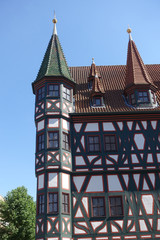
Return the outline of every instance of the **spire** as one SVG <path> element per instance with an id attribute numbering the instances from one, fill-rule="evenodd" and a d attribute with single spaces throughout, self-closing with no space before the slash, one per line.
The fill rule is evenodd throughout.
<path id="1" fill-rule="evenodd" d="M 131 29 L 129 28 L 128 27 L 127 31 L 129 34 L 128 52 L 127 56 L 127 60 L 126 79 L 126 88 L 133 85 L 146 85 L 153 84 L 150 75 L 149 75 L 141 57 L 133 40 L 132 41 L 131 33 Z"/>
<path id="2" fill-rule="evenodd" d="M 92 62 L 90 72 L 90 74 L 88 78 L 89 83 L 90 81 L 94 81 L 92 83 L 92 87 L 91 96 L 98 95 L 103 95 L 104 93 L 103 85 L 102 84 L 100 79 L 101 77 L 98 71 L 94 61 L 94 58 L 92 58 Z"/>
<path id="3" fill-rule="evenodd" d="M 54 12 L 54 19 L 51 21 L 55 24 L 54 25 L 53 35 L 57 35 L 57 31 L 56 26 L 57 21 L 55 13 L 55 10 Z"/>
<path id="4" fill-rule="evenodd" d="M 92 62 L 91 66 L 90 71 L 89 79 L 95 77 L 95 76 L 100 77 L 101 77 L 98 71 L 97 70 L 94 60 L 94 58 L 92 58 Z"/>
<path id="5" fill-rule="evenodd" d="M 64 77 L 68 79 L 69 80 L 73 81 L 73 79 L 71 77 L 69 69 L 65 58 L 63 52 L 57 33 L 56 26 L 57 20 L 54 13 L 54 20 L 53 18 L 54 27 L 53 34 L 48 45 L 47 49 L 45 54 L 39 71 L 36 79 L 35 82 L 46 76 L 53 76 Z"/>

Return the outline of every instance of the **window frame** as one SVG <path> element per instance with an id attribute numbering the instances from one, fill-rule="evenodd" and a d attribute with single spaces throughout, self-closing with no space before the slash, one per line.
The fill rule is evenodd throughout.
<path id="1" fill-rule="evenodd" d="M 152 103 L 155 104 L 156 104 L 156 98 L 155 93 L 151 91 L 151 95 Z"/>
<path id="2" fill-rule="evenodd" d="M 62 213 L 65 214 L 70 214 L 70 204 L 69 193 L 66 193 L 62 192 Z M 67 196 L 67 202 L 66 204 L 65 199 L 63 199 L 63 196 Z M 67 211 L 65 211 L 66 207 L 67 205 Z"/>
<path id="3" fill-rule="evenodd" d="M 93 79 L 89 81 L 88 82 L 88 89 L 91 90 L 92 90 L 93 86 Z"/>
<path id="4" fill-rule="evenodd" d="M 133 94 L 130 94 L 130 103 L 133 105 L 137 104 L 136 103 L 135 93 L 131 93 Z"/>
<path id="5" fill-rule="evenodd" d="M 100 140 L 100 136 L 98 135 L 88 135 L 87 140 L 88 152 L 100 152 L 101 148 Z M 91 150 L 90 147 L 91 143 L 89 141 L 91 140 L 88 140 L 92 137 L 93 138 L 98 137 L 98 143 L 96 143 L 94 141 L 92 145 L 94 146 L 94 150 Z M 97 145 L 98 144 L 99 146 L 99 150 L 95 150 L 95 144 Z"/>
<path id="6" fill-rule="evenodd" d="M 95 218 L 100 217 L 105 217 L 106 215 L 106 211 L 105 200 L 105 196 L 92 196 L 91 199 L 91 207 L 92 217 L 97 217 Z M 99 199 L 97 200 L 102 199 L 103 199 L 103 206 L 100 206 L 98 202 L 98 206 L 93 207 L 95 206 L 93 206 L 93 199 Z M 94 215 L 94 208 L 96 209 L 98 210 L 98 215 Z M 100 209 L 103 208 L 103 214 L 105 215 L 100 215 Z"/>
<path id="7" fill-rule="evenodd" d="M 67 100 L 67 101 L 71 102 L 71 89 L 63 85 L 63 99 Z M 67 90 L 69 90 L 69 94 L 68 95 Z M 64 91 L 65 89 L 66 91 L 67 92 Z"/>
<path id="8" fill-rule="evenodd" d="M 47 148 L 50 149 L 58 149 L 59 148 L 59 132 L 57 131 L 48 131 L 47 134 Z M 55 138 L 51 139 L 49 137 L 50 132 L 52 134 L 57 134 L 58 138 L 57 136 L 57 139 L 54 140 L 54 139 Z M 58 144 L 58 146 L 56 147 L 54 147 L 54 141 L 55 142 L 57 142 Z M 53 143 L 53 147 L 51 146 L 50 145 L 50 141 L 52 141 Z"/>
<path id="9" fill-rule="evenodd" d="M 103 104 L 102 97 L 100 96 L 94 96 L 93 99 L 93 106 L 95 107 L 99 107 L 103 106 Z M 100 104 L 96 104 L 96 100 L 100 100 Z"/>
<path id="10" fill-rule="evenodd" d="M 59 201 L 58 192 L 48 192 L 48 196 L 47 207 L 47 213 L 50 214 L 58 214 L 59 210 Z M 50 194 L 55 195 L 57 195 L 57 202 L 53 202 L 55 201 L 50 202 Z M 54 204 L 58 205 L 57 206 L 57 211 L 50 211 L 50 205 L 51 203 L 53 210 L 54 208 Z"/>
<path id="11" fill-rule="evenodd" d="M 109 209 L 110 217 L 120 217 L 124 216 L 123 205 L 123 199 L 121 195 L 117 195 L 119 196 L 109 196 Z M 110 199 L 114 199 L 112 198 L 116 199 L 120 198 L 121 200 L 121 204 L 120 205 L 116 205 L 116 204 L 115 202 L 115 206 L 111 206 L 111 204 Z M 119 207 L 121 207 L 121 210 L 122 214 L 112 214 L 111 209 L 111 208 L 115 208 L 115 209 Z"/>
<path id="12" fill-rule="evenodd" d="M 62 148 L 68 151 L 70 151 L 70 134 L 65 132 L 62 132 Z M 66 136 L 68 141 L 65 141 L 64 142 L 64 137 L 65 135 L 65 140 L 66 140 Z M 67 146 L 69 147 L 66 147 Z"/>
<path id="13" fill-rule="evenodd" d="M 60 88 L 59 84 L 48 84 L 47 91 L 47 96 L 49 97 L 53 97 L 58 98 L 60 95 Z M 51 85 L 52 86 L 54 87 L 57 86 L 58 88 L 58 90 L 53 90 L 55 89 L 51 90 L 49 89 Z M 51 95 L 50 96 L 50 92 L 56 92 L 59 94 L 57 96 Z"/>
<path id="14" fill-rule="evenodd" d="M 43 133 L 39 134 L 37 136 L 37 152 L 41 151 L 45 149 L 45 134 Z M 43 139 L 42 138 L 41 143 L 39 138 L 40 137 L 41 137 L 41 139 L 43 135 Z M 39 145 L 41 144 L 41 148 L 39 148 Z M 42 146 L 43 144 L 43 148 Z"/>
<path id="15" fill-rule="evenodd" d="M 149 100 L 149 96 L 148 91 L 138 91 L 138 103 L 141 104 L 149 103 L 150 101 Z M 143 96 L 144 93 L 146 93 L 146 96 Z M 144 101 L 145 98 L 147 98 L 147 101 Z M 139 96 L 139 94 L 142 94 L 142 96 Z"/>
<path id="16" fill-rule="evenodd" d="M 107 151 L 116 152 L 117 152 L 117 142 L 116 135 L 114 134 L 104 134 L 104 147 L 105 151 L 109 152 Z M 107 145 L 106 141 L 106 137 L 114 137 L 114 140 L 115 150 L 112 150 L 110 147 L 109 151 L 107 148 L 106 150 L 106 143 Z M 108 144 L 110 145 L 111 148 L 111 144 L 113 144 L 110 140 Z"/>
<path id="17" fill-rule="evenodd" d="M 45 98 L 45 86 L 43 86 L 38 89 L 37 90 L 37 101 L 40 101 Z M 41 94 L 40 92 L 41 90 Z"/>
<path id="18" fill-rule="evenodd" d="M 44 194 L 38 194 L 37 197 L 37 211 L 38 215 L 43 214 L 44 214 L 45 210 L 45 198 Z M 41 201 L 41 204 L 40 201 L 43 196 L 43 202 Z"/>

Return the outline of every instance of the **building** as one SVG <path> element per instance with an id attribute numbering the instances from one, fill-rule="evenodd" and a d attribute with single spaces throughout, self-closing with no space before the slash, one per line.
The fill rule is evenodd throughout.
<path id="1" fill-rule="evenodd" d="M 126 66 L 97 66 L 93 61 L 90 67 L 68 67 L 57 35 L 56 26 L 57 21 L 54 17 L 54 30 L 36 79 L 33 83 L 33 91 L 36 97 L 35 110 L 36 134 L 36 161 L 35 165 L 37 180 L 37 205 L 36 240 L 67 240 L 71 239 L 78 240 L 111 240 L 160 239 L 160 195 L 159 191 L 160 181 L 160 174 L 159 170 L 160 162 L 160 109 L 159 105 L 160 99 L 160 65 L 144 65 L 143 61 L 131 36 L 131 30 L 128 28 L 129 38 L 127 60 Z"/>

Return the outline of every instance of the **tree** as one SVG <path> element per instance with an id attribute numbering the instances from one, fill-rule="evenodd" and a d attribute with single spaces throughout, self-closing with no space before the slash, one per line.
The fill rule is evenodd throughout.
<path id="1" fill-rule="evenodd" d="M 4 201 L 0 201 L 0 239 L 3 240 L 34 240 L 35 238 L 35 224 L 36 208 L 35 203 L 30 195 L 27 194 L 27 189 L 23 186 L 15 189 L 10 192 L 9 191 L 4 199 Z"/>

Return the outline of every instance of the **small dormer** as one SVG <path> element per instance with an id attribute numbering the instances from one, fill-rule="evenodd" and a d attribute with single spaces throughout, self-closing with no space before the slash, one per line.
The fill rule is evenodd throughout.
<path id="1" fill-rule="evenodd" d="M 154 108 L 158 106 L 157 100 L 156 99 L 156 95 L 157 87 L 154 85 L 145 65 L 144 65 L 143 61 L 131 36 L 131 30 L 129 27 L 127 31 L 129 34 L 128 52 L 127 56 L 126 77 L 124 94 L 128 105 L 132 107 L 139 108 Z"/>
<path id="2" fill-rule="evenodd" d="M 103 86 L 101 82 L 101 77 L 99 73 L 95 64 L 94 59 L 92 59 L 92 65 L 91 63 L 90 73 L 88 79 L 88 87 L 90 91 L 90 98 L 91 106 L 94 107 L 103 107 L 104 105 L 104 101 L 103 96 L 105 92 Z"/>

